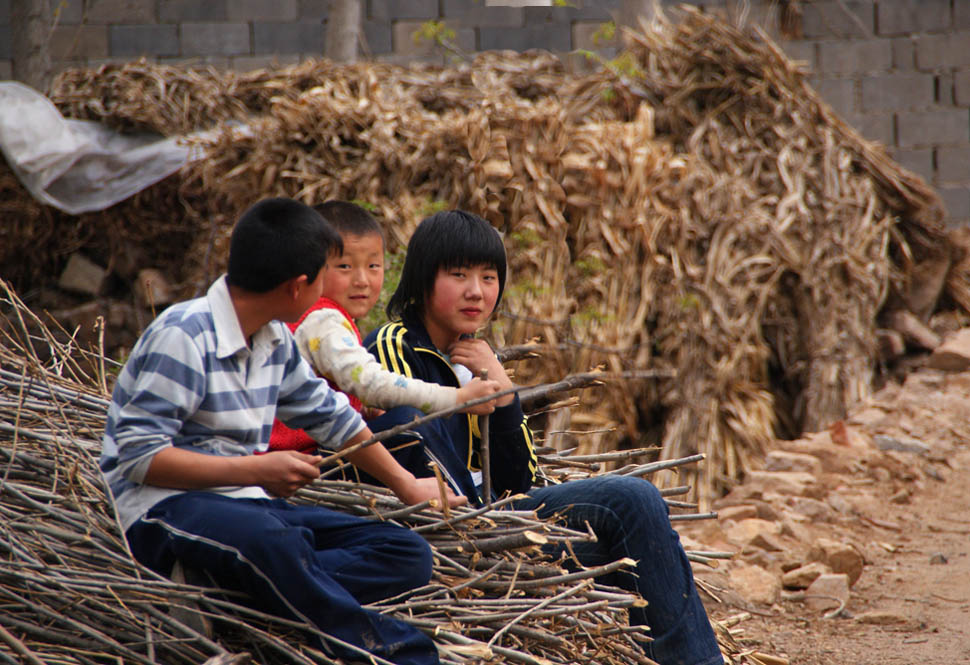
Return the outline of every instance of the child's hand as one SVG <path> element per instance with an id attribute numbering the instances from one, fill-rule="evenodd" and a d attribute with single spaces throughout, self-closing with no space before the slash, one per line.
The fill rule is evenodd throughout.
<path id="1" fill-rule="evenodd" d="M 316 479 L 320 473 L 318 466 L 322 460 L 321 456 L 304 454 L 293 450 L 281 450 L 251 457 L 259 461 L 258 478 L 257 484 L 261 486 L 271 494 L 282 497 L 289 497 L 301 488 Z"/>
<path id="2" fill-rule="evenodd" d="M 485 380 L 475 377 L 469 382 L 457 390 L 457 395 L 456 404 L 460 404 L 496 393 L 501 389 L 500 385 L 497 381 L 489 380 Z M 464 409 L 460 412 L 480 415 L 486 415 L 494 411 L 495 406 L 494 402 L 487 402 Z"/>
<path id="3" fill-rule="evenodd" d="M 437 479 L 433 477 L 415 478 L 413 484 L 394 492 L 405 505 L 413 505 L 429 499 L 440 501 L 441 495 Z M 467 504 L 467 497 L 455 494 L 450 487 L 445 487 L 445 496 L 450 508 Z"/>
<path id="4" fill-rule="evenodd" d="M 451 361 L 465 366 L 476 375 L 480 375 L 482 370 L 487 370 L 489 379 L 498 382 L 500 390 L 505 390 L 514 386 L 508 377 L 503 366 L 487 342 L 480 339 L 461 339 L 453 344 L 448 351 Z M 514 402 L 514 396 L 510 394 L 498 399 L 494 402 L 495 406 L 505 406 Z"/>

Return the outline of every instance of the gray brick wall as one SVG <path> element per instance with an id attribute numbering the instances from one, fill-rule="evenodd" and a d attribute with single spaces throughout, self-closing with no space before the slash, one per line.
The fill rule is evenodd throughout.
<path id="1" fill-rule="evenodd" d="M 936 78 L 932 74 L 912 73 L 891 73 L 869 76 L 861 80 L 861 111 L 879 111 L 908 110 L 927 107 L 934 102 Z"/>
<path id="2" fill-rule="evenodd" d="M 824 74 L 850 74 L 863 73 L 870 74 L 888 71 L 893 67 L 892 44 L 889 40 L 881 39 L 864 39 L 866 40 L 828 41 L 818 42 L 818 70 Z"/>
<path id="3" fill-rule="evenodd" d="M 224 21 L 228 19 L 227 0 L 209 0 L 202 2 L 195 0 L 160 0 L 158 7 L 160 21 L 166 23 L 195 22 L 213 22 Z"/>
<path id="4" fill-rule="evenodd" d="M 876 19 L 880 35 L 898 35 L 919 32 L 941 31 L 951 27 L 951 0 L 895 0 L 891 2 L 880 1 L 876 3 Z M 957 0 L 958 4 L 964 0 Z"/>
<path id="5" fill-rule="evenodd" d="M 320 23 L 310 22 L 274 22 L 272 23 L 254 23 L 253 28 L 253 52 L 258 55 L 283 53 L 318 54 L 323 51 L 325 27 Z"/>
<path id="6" fill-rule="evenodd" d="M 846 39 L 856 39 L 870 37 L 875 33 L 875 7 L 873 1 L 852 1 L 838 2 L 834 0 L 823 0 L 816 2 L 804 3 L 802 10 L 802 33 L 805 38 Z"/>
<path id="7" fill-rule="evenodd" d="M 970 224 L 970 0 L 801 0 L 801 19 L 781 35 L 777 0 L 687 0 L 686 4 L 735 20 L 743 4 L 748 20 L 763 25 L 790 57 L 803 64 L 820 96 L 866 138 L 883 143 L 902 165 L 923 177 L 941 192 L 952 224 Z M 166 63 L 195 63 L 242 70 L 293 63 L 323 53 L 330 0 L 49 0 L 55 20 L 50 49 L 55 69 L 126 61 L 140 56 Z M 446 56 L 430 44 L 416 44 L 412 36 L 425 20 L 441 20 L 456 33 L 455 41 L 462 50 L 546 48 L 567 55 L 576 49 L 597 49 L 606 59 L 616 54 L 618 43 L 597 43 L 593 38 L 601 24 L 617 14 L 622 0 L 575 0 L 558 7 L 489 7 L 484 0 L 361 0 L 364 4 L 363 33 L 367 57 L 403 63 L 418 60 L 446 62 Z M 0 79 L 11 76 L 10 15 L 13 0 L 0 0 Z M 565 61 L 577 67 L 589 67 L 580 57 L 568 56 Z M 684 4 L 684 0 L 661 0 L 665 5 Z"/>
<path id="8" fill-rule="evenodd" d="M 213 22 L 209 23 L 181 23 L 182 54 L 187 56 L 196 54 L 203 55 L 223 55 L 228 56 L 252 54 L 251 37 L 251 27 L 249 23 L 241 22 Z"/>
<path id="9" fill-rule="evenodd" d="M 162 56 L 172 56 L 179 55 L 179 44 L 178 27 L 173 24 L 153 25 L 114 25 L 108 27 L 109 49 L 112 56 L 125 56 L 138 57 L 143 55 Z"/>

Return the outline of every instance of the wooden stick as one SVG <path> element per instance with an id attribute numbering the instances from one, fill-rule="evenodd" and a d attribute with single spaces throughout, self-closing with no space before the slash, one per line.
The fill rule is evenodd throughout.
<path id="1" fill-rule="evenodd" d="M 482 475 L 483 500 L 486 505 L 491 505 L 492 501 L 492 487 L 490 467 L 489 416 L 486 414 L 479 417 L 479 427 L 481 438 L 480 452 L 482 461 L 481 467 Z M 488 370 L 484 367 L 480 372 L 480 378 L 484 381 L 488 380 Z"/>

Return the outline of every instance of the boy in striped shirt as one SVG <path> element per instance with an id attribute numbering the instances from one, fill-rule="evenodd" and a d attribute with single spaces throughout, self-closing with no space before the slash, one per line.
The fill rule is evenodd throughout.
<path id="1" fill-rule="evenodd" d="M 302 357 L 284 322 L 297 320 L 322 294 L 322 265 L 333 248 L 341 246 L 340 236 L 311 208 L 290 198 L 262 200 L 243 213 L 232 232 L 227 272 L 202 297 L 171 306 L 146 328 L 117 379 L 107 419 L 100 463 L 134 558 L 160 573 L 169 575 L 176 561 L 207 573 L 220 587 L 245 591 L 262 610 L 305 620 L 321 631 L 322 645 L 338 657 L 360 659 L 365 651 L 397 663 L 438 663 L 437 651 L 429 638 L 405 623 L 364 609 L 360 606 L 428 583 L 432 559 L 427 544 L 409 530 L 283 499 L 318 477 L 321 457 L 289 450 L 266 452 L 274 415 L 329 448 L 343 448 L 370 438 L 372 434 L 344 396 L 328 388 Z M 419 479 L 399 465 L 381 444 L 373 444 L 346 456 L 352 463 L 383 482 L 407 505 L 439 496 L 434 479 Z M 452 506 L 466 499 L 450 495 Z"/>

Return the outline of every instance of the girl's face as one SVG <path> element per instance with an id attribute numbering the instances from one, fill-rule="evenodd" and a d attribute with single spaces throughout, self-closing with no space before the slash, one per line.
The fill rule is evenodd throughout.
<path id="1" fill-rule="evenodd" d="M 384 274 L 384 249 L 382 237 L 374 232 L 362 235 L 343 234 L 342 239 L 345 251 L 339 256 L 332 256 L 328 259 L 324 272 L 324 283 L 322 295 L 338 303 L 355 319 L 363 318 L 376 303 L 380 295 Z"/>
<path id="2" fill-rule="evenodd" d="M 453 268 L 440 268 L 425 304 L 424 323 L 435 345 L 442 350 L 447 350 L 462 334 L 473 334 L 485 324 L 495 308 L 499 292 L 499 278 L 497 270 L 488 264 Z"/>

